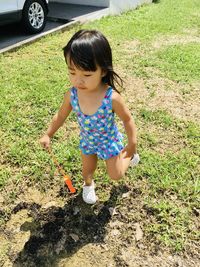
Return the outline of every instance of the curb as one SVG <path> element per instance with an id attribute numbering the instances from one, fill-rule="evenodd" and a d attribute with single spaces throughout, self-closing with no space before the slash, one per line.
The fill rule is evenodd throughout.
<path id="1" fill-rule="evenodd" d="M 41 33 L 36 36 L 29 38 L 23 41 L 19 42 L 18 43 L 7 47 L 0 50 L 0 54 L 2 54 L 8 52 L 15 51 L 19 48 L 26 45 L 30 44 L 37 41 L 38 40 L 47 35 L 56 32 L 62 32 L 66 31 L 66 30 L 71 28 L 76 25 L 80 24 L 80 22 L 78 21 L 71 21 L 71 22 L 64 24 L 48 31 Z"/>

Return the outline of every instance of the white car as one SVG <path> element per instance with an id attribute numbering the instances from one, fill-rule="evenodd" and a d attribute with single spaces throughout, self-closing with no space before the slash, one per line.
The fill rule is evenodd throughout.
<path id="1" fill-rule="evenodd" d="M 0 0 L 0 25 L 10 24 L 11 23 L 21 21 L 23 26 L 25 30 L 31 33 L 36 33 L 41 32 L 44 28 L 46 23 L 48 11 L 48 4 L 49 0 Z"/>

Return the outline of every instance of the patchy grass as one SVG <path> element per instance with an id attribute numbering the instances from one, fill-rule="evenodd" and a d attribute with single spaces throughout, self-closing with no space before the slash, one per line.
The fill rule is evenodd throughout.
<path id="1" fill-rule="evenodd" d="M 102 31 L 111 42 L 116 68 L 121 70 L 122 76 L 126 70 L 125 81 L 126 88 L 124 95 L 129 107 L 133 113 L 138 126 L 139 152 L 141 156 L 141 162 L 137 169 L 129 169 L 125 181 L 133 188 L 138 188 L 142 192 L 142 203 L 140 208 L 147 212 L 147 217 L 143 217 L 139 210 L 135 215 L 139 220 L 143 220 L 146 238 L 155 242 L 159 241 L 166 247 L 175 251 L 191 250 L 198 238 L 196 221 L 199 214 L 200 132 L 198 116 L 186 109 L 188 103 L 197 103 L 194 84 L 199 84 L 199 73 L 200 67 L 198 59 L 200 55 L 198 39 L 194 42 L 180 43 L 166 43 L 164 47 L 154 45 L 156 39 L 169 40 L 169 36 L 187 36 L 194 33 L 199 25 L 200 2 L 196 0 L 189 1 L 183 0 L 171 1 L 163 0 L 156 4 L 145 6 L 118 16 L 104 18 L 86 25 L 76 27 L 67 32 L 50 35 L 35 43 L 11 53 L 0 55 L 0 96 L 1 100 L 0 111 L 1 137 L 0 160 L 1 165 L 0 174 L 0 183 L 2 195 L 2 226 L 8 220 L 14 206 L 30 187 L 35 187 L 47 194 L 51 191 L 56 191 L 50 195 L 56 199 L 61 198 L 65 200 L 68 196 L 62 190 L 62 183 L 49 155 L 40 148 L 38 140 L 44 130 L 63 99 L 63 95 L 70 85 L 68 80 L 65 62 L 62 53 L 62 48 L 73 34 L 81 27 L 86 28 L 96 28 Z M 53 149 L 59 161 L 67 172 L 72 176 L 76 187 L 80 190 L 82 183 L 78 133 L 74 115 L 71 115 L 64 126 L 56 135 L 53 140 Z M 97 187 L 99 198 L 104 201 L 108 199 L 108 192 L 113 183 L 109 181 L 105 171 L 104 164 L 100 161 L 96 175 Z M 182 119 L 178 118 L 171 107 L 177 104 L 175 96 L 180 98 L 179 111 L 182 115 Z M 164 92 L 168 93 L 175 90 L 176 93 L 166 101 Z M 162 102 L 165 102 L 165 107 L 160 103 L 159 86 L 162 85 Z M 144 82 L 134 84 L 134 79 Z M 10 245 L 6 244 L 4 250 L 7 251 Z M 143 89 L 139 86 L 144 83 Z M 147 103 L 153 103 L 153 107 Z"/>
<path id="2" fill-rule="evenodd" d="M 199 43 L 192 43 L 179 45 L 179 44 L 170 46 L 155 52 L 152 56 L 152 58 L 143 59 L 143 65 L 146 66 L 158 68 L 162 72 L 163 77 L 167 77 L 178 82 L 190 82 L 195 81 L 199 79 L 200 64 L 198 59 L 200 56 L 200 47 Z"/>

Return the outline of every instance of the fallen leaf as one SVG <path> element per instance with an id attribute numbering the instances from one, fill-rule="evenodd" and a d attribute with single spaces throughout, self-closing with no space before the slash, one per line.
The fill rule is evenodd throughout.
<path id="1" fill-rule="evenodd" d="M 79 213 L 80 212 L 80 208 L 76 206 L 75 206 L 73 214 L 75 215 Z"/>
<path id="2" fill-rule="evenodd" d="M 102 249 L 103 247 L 104 251 L 102 252 L 106 251 L 109 251 L 109 249 L 107 245 L 106 244 L 102 244 L 100 245 Z"/>
<path id="3" fill-rule="evenodd" d="M 125 198 L 130 197 L 131 192 L 129 190 L 129 192 L 122 194 L 122 198 Z"/>
<path id="4" fill-rule="evenodd" d="M 138 241 L 142 239 L 143 237 L 143 232 L 139 224 L 140 223 L 136 223 L 135 225 L 136 229 L 135 237 L 137 242 Z"/>
<path id="5" fill-rule="evenodd" d="M 115 229 L 111 231 L 111 235 L 114 236 L 116 236 L 120 234 L 120 231 L 116 229 Z"/>
<path id="6" fill-rule="evenodd" d="M 47 203 L 42 207 L 45 209 L 49 209 L 51 207 L 56 207 L 57 205 L 55 201 L 52 201 Z"/>
<path id="7" fill-rule="evenodd" d="M 113 216 L 119 213 L 116 212 L 116 208 L 114 208 L 110 207 L 109 210 L 111 216 Z"/>
<path id="8" fill-rule="evenodd" d="M 115 222 L 111 221 L 109 224 L 110 227 L 113 228 L 121 228 L 122 226 L 123 224 L 124 226 L 124 223 L 119 221 L 113 221 Z"/>
<path id="9" fill-rule="evenodd" d="M 76 242 L 79 240 L 79 236 L 75 234 L 71 233 L 73 234 L 68 235 Z"/>
<path id="10" fill-rule="evenodd" d="M 0 202 L 1 204 L 5 201 L 4 200 L 3 196 L 0 196 Z"/>

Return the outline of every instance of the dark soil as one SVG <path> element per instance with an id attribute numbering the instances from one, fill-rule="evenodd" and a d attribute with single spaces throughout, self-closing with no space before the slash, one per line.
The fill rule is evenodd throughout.
<path id="1" fill-rule="evenodd" d="M 152 210 L 146 205 L 143 204 L 142 195 L 142 191 L 140 187 L 132 188 L 128 185 L 112 186 L 109 199 L 104 202 L 99 202 L 92 206 L 86 204 L 82 201 L 81 194 L 78 194 L 69 198 L 67 203 L 62 206 L 50 205 L 34 203 L 20 202 L 12 209 L 12 213 L 4 229 L 2 235 L 4 242 L 10 249 L 6 252 L 7 259 L 1 260 L 2 266 L 29 267 L 72 266 L 97 267 L 119 267 L 128 266 L 132 267 L 145 266 L 150 266 L 197 267 L 199 263 L 196 253 L 193 255 L 185 253 L 180 255 L 171 253 L 152 237 L 145 234 L 144 228 L 147 222 L 156 211 Z"/>

